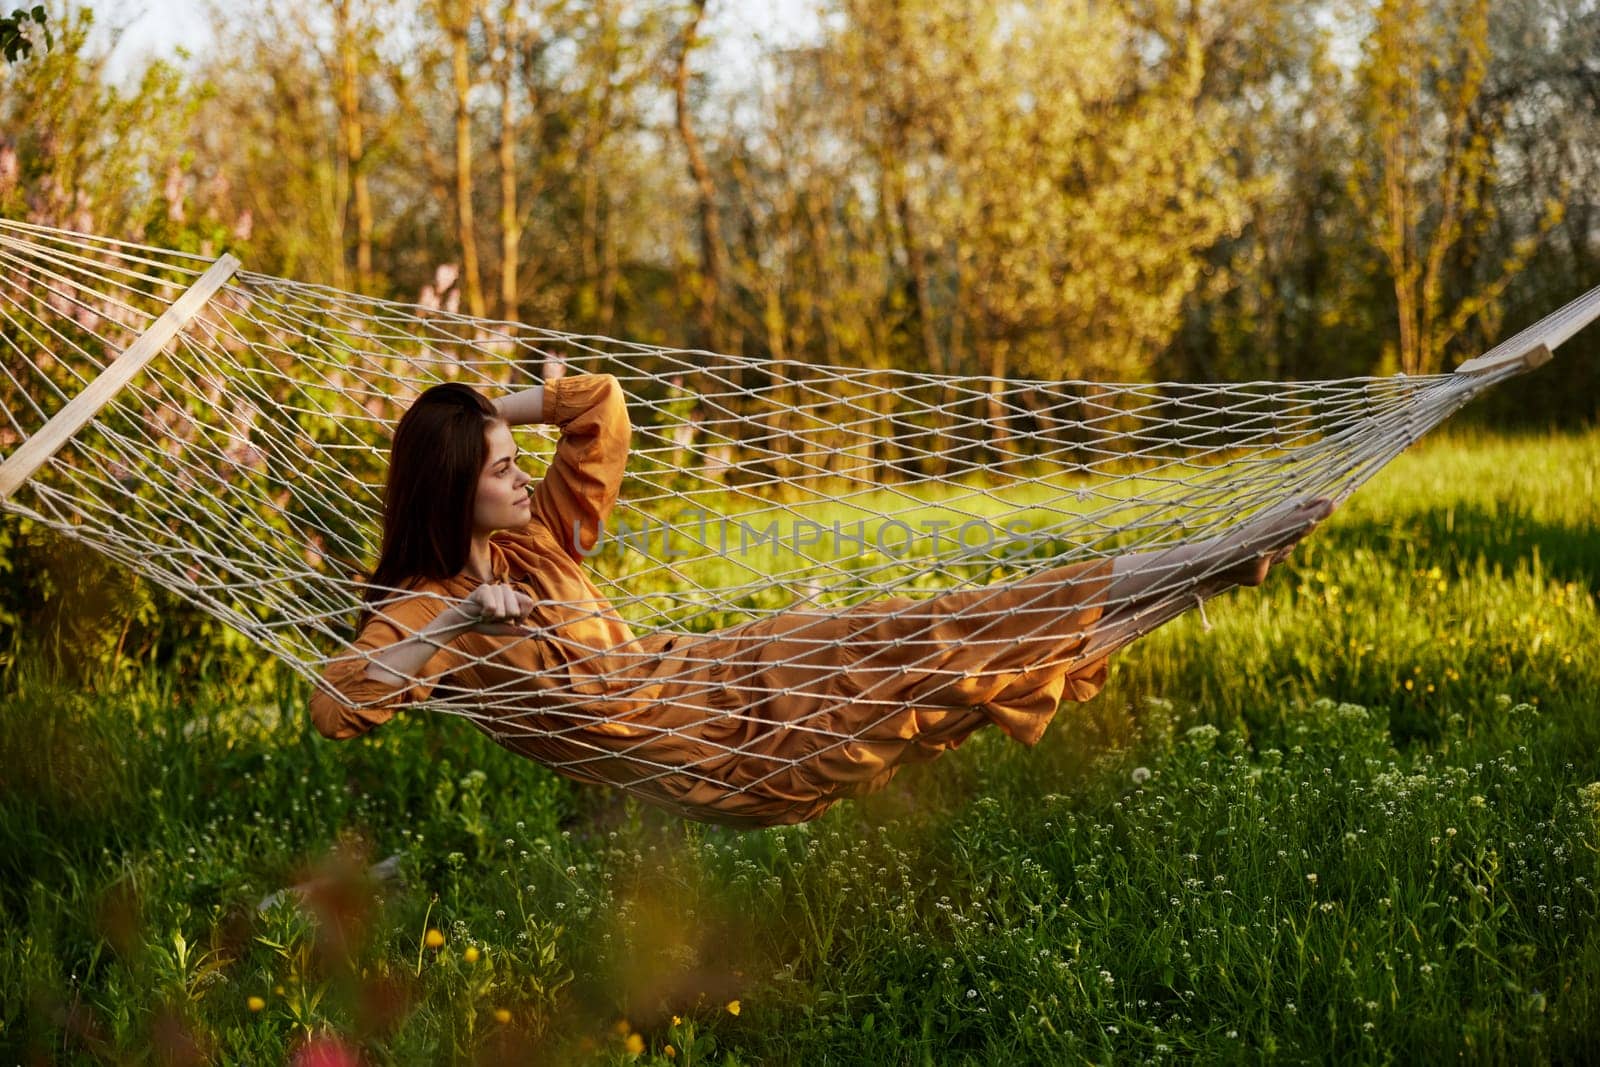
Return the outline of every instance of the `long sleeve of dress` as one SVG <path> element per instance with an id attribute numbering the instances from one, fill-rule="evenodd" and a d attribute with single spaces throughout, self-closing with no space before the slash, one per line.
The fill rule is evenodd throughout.
<path id="1" fill-rule="evenodd" d="M 536 604 L 524 634 L 461 633 L 430 660 L 404 690 L 366 679 L 370 653 L 421 631 L 446 604 L 468 597 L 480 579 L 468 573 L 422 583 L 371 618 L 348 654 L 330 662 L 311 707 L 317 729 L 330 739 L 356 736 L 391 718 L 403 705 L 426 698 L 464 712 L 496 741 L 577 780 L 619 785 L 648 802 L 729 826 L 771 826 L 813 819 L 839 800 L 879 791 L 904 766 L 933 759 L 990 723 L 1024 744 L 1036 744 L 1064 699 L 1089 700 L 1106 681 L 1104 657 L 1088 654 L 1114 564 L 1101 559 L 1040 572 L 1021 580 L 923 598 L 891 597 L 836 610 L 796 610 L 768 615 L 708 635 L 659 631 L 637 636 L 586 573 L 585 558 L 617 500 L 631 432 L 620 384 L 609 375 L 577 375 L 551 382 L 545 395 L 546 419 L 562 429 L 556 452 L 534 494 L 534 516 L 520 527 L 496 531 L 489 541 L 491 572 L 530 596 Z"/>
<path id="2" fill-rule="evenodd" d="M 546 604 L 538 623 L 577 651 L 571 653 L 591 672 L 607 671 L 609 663 L 595 653 L 633 640 L 625 623 L 607 610 L 604 599 L 582 573 L 583 555 L 573 534 L 579 531 L 583 548 L 593 553 L 602 528 L 616 501 L 628 456 L 631 431 L 622 387 L 612 375 L 577 374 L 550 381 L 545 388 L 545 419 L 562 430 L 554 455 L 533 493 L 534 520 L 522 529 L 497 532 L 492 544 L 496 559 L 510 558 L 509 577 L 524 582 L 526 591 Z M 404 705 L 429 698 L 437 681 L 486 655 L 498 655 L 499 641 L 470 633 L 456 638 L 418 673 L 418 683 L 402 690 L 365 677 L 372 652 L 419 633 L 451 599 L 469 596 L 474 582 L 459 578 L 426 585 L 428 593 L 391 602 L 373 615 L 349 650 L 328 663 L 310 705 L 314 725 L 326 738 L 343 739 L 360 735 L 389 720 Z M 540 642 L 516 643 L 508 658 L 529 673 L 545 667 Z M 489 667 L 477 662 L 478 676 Z"/>
<path id="3" fill-rule="evenodd" d="M 340 740 L 358 736 L 391 719 L 406 704 L 427 699 L 433 690 L 432 680 L 446 672 L 434 669 L 440 665 L 442 653 L 436 655 L 418 672 L 420 681 L 410 686 L 397 688 L 365 676 L 371 653 L 408 638 L 423 629 L 445 605 L 437 597 L 415 596 L 380 606 L 367 622 L 348 652 L 329 662 L 309 703 L 314 727 L 325 737 Z"/>
<path id="4" fill-rule="evenodd" d="M 557 379 L 545 385 L 545 421 L 556 424 L 562 432 L 553 458 L 533 494 L 534 512 L 554 534 L 559 544 L 576 560 L 582 561 L 585 551 L 593 555 L 603 525 L 615 504 L 628 457 L 631 429 L 622 388 L 614 376 L 607 374 L 578 374 Z"/>

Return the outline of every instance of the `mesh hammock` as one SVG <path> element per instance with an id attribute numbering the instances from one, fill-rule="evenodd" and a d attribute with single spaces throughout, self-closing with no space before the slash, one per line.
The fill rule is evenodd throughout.
<path id="1" fill-rule="evenodd" d="M 597 551 L 586 568 L 603 597 L 582 609 L 623 621 L 654 650 L 677 644 L 678 670 L 730 672 L 723 641 L 715 663 L 695 662 L 696 635 L 741 634 L 737 703 L 718 706 L 670 685 L 622 731 L 579 667 L 612 650 L 569 648 L 495 687 L 460 687 L 436 676 L 425 707 L 466 717 L 501 742 L 579 780 L 605 783 L 691 817 L 750 826 L 805 820 L 838 798 L 880 789 L 899 764 L 935 755 L 986 721 L 982 710 L 916 707 L 904 687 L 861 691 L 857 669 L 885 650 L 866 644 L 891 633 L 897 674 L 971 681 L 983 659 L 1083 624 L 1083 613 L 1028 611 L 1058 574 L 1085 575 L 1093 562 L 1215 539 L 1296 498 L 1343 498 L 1480 391 L 1548 360 L 1550 351 L 1600 314 L 1598 288 L 1448 375 L 1220 384 L 1023 381 L 749 358 L 626 342 L 470 318 L 440 307 L 389 302 L 241 270 L 233 257 L 208 258 L 0 219 L 0 362 L 6 417 L 0 428 L 0 499 L 6 508 L 84 542 L 230 625 L 318 685 L 333 659 L 348 655 L 377 542 L 387 450 L 394 424 L 416 394 L 439 380 L 467 381 L 493 395 L 571 374 L 611 374 L 621 383 L 633 428 L 627 470 L 606 534 L 625 551 Z M 1198 604 L 1210 588 L 1190 569 L 1132 603 L 1103 605 L 1121 623 L 1099 654 Z M 559 436 L 554 426 L 518 428 L 522 451 L 549 455 Z M 865 610 L 879 625 L 840 636 L 838 622 Z M 813 649 L 798 618 L 833 621 Z M 1086 644 L 1057 644 L 1081 658 Z"/>

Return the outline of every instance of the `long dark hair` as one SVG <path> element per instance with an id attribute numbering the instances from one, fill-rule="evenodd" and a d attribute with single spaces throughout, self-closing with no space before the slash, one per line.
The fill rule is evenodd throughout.
<path id="1" fill-rule="evenodd" d="M 434 385 L 422 393 L 400 419 L 393 438 L 384 498 L 382 543 L 379 560 L 371 575 L 358 628 L 365 626 L 375 603 L 393 595 L 392 591 L 426 579 L 443 580 L 457 575 L 468 562 L 473 530 L 473 502 L 486 451 L 485 430 L 499 416 L 489 400 L 469 385 L 453 382 Z"/>

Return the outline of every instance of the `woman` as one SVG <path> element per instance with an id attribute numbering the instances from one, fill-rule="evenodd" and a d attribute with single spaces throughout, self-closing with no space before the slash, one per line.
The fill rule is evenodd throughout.
<path id="1" fill-rule="evenodd" d="M 1037 743 L 1063 698 L 1085 702 L 1102 688 L 1108 653 L 1204 598 L 1236 585 L 1255 585 L 1332 507 L 1326 500 L 1290 503 L 1214 541 L 1048 570 L 1017 582 L 914 600 L 898 596 L 839 611 L 790 611 L 706 635 L 659 633 L 636 637 L 586 576 L 581 561 L 594 553 L 624 473 L 631 431 L 621 387 L 611 375 L 572 375 L 492 402 L 468 386 L 451 382 L 427 390 L 396 427 L 385 499 L 383 542 L 354 651 L 329 663 L 310 708 L 317 729 L 330 739 L 352 738 L 386 721 L 408 703 L 428 698 L 475 706 L 477 723 L 497 741 L 578 780 L 619 786 L 650 802 L 702 820 L 749 828 L 808 821 L 839 800 L 881 790 L 903 765 L 932 759 L 990 722 L 1028 746 Z M 561 428 L 550 468 L 536 484 L 520 469 L 510 425 L 543 421 Z"/>

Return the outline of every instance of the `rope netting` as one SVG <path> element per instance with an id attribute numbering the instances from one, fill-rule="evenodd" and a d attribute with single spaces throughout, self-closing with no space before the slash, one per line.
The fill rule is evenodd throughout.
<path id="1" fill-rule="evenodd" d="M 1069 564 L 1215 542 L 1293 499 L 1343 498 L 1479 391 L 1528 368 L 1527 353 L 1554 347 L 1600 313 L 1597 289 L 1455 373 L 1432 376 L 1203 384 L 1009 380 L 752 358 L 629 342 L 472 318 L 435 306 L 395 303 L 240 270 L 226 276 L 151 359 L 43 461 L 17 459 L 95 381 L 212 271 L 215 259 L 0 220 L 1 487 L 7 507 L 93 547 L 224 621 L 313 681 L 349 647 L 377 542 L 387 452 L 394 425 L 412 399 L 435 381 L 466 381 L 493 395 L 574 374 L 613 374 L 623 388 L 633 429 L 626 477 L 600 547 L 586 565 L 602 597 L 580 610 L 624 619 L 635 633 L 705 634 L 795 609 L 829 615 L 892 597 L 900 612 L 950 591 L 1005 587 Z M 572 689 L 573 667 L 611 650 L 566 647 L 521 684 L 460 688 L 437 676 L 429 706 L 468 717 L 499 738 L 560 735 L 573 746 L 547 761 L 563 772 L 631 787 L 666 774 L 696 776 L 697 768 L 654 750 L 649 716 L 632 717 L 642 733 L 624 749 L 585 734 L 609 715 L 603 702 Z M 1204 574 L 1174 566 L 1171 582 L 1126 608 L 1157 622 L 1194 603 Z M 897 703 L 846 728 L 786 721 L 784 730 L 819 729 L 830 745 L 869 733 Z M 516 428 L 522 451 L 549 456 L 559 435 L 553 425 Z M 1008 626 L 973 642 L 1016 643 L 1017 600 L 1004 603 Z M 740 714 L 696 701 L 682 710 L 708 719 Z M 677 715 L 661 731 L 693 733 L 698 718 Z M 1038 628 L 1061 624 L 1039 611 Z"/>

